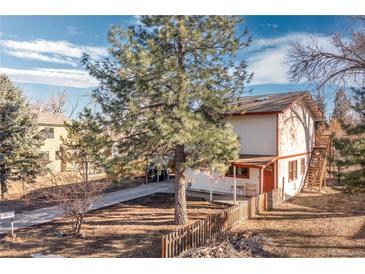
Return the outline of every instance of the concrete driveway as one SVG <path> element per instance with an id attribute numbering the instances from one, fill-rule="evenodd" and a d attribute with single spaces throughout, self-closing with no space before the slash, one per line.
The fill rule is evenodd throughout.
<path id="1" fill-rule="evenodd" d="M 161 192 L 174 192 L 174 185 L 172 181 L 168 181 L 143 185 L 133 188 L 126 189 L 101 195 L 98 197 L 90 210 L 94 210 L 142 197 Z M 15 215 L 14 222 L 14 230 L 18 229 L 32 226 L 52 221 L 57 218 L 62 217 L 64 214 L 63 210 L 57 206 L 51 206 L 53 207 L 48 207 L 30 211 L 26 211 L 19 214 Z M 10 233 L 10 226 L 5 226 L 5 223 L 0 223 L 0 235 L 6 233 Z"/>

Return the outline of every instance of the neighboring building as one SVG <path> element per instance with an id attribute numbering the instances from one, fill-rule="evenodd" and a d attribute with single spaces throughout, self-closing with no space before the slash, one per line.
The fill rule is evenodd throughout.
<path id="1" fill-rule="evenodd" d="M 243 97 L 237 102 L 238 110 L 228 114 L 227 121 L 232 124 L 235 132 L 239 136 L 241 145 L 239 159 L 232 163 L 226 175 L 222 177 L 211 172 L 195 171 L 189 170 L 187 175 L 189 182 L 189 189 L 194 190 L 218 193 L 234 193 L 234 183 L 236 179 L 236 193 L 247 196 L 252 196 L 278 188 L 282 189 L 285 199 L 297 194 L 303 185 L 315 139 L 315 122 L 323 120 L 323 115 L 318 109 L 309 92 L 291 92 L 279 94 L 271 94 L 259 96 L 249 96 Z"/>
<path id="2" fill-rule="evenodd" d="M 45 141 L 44 139 L 44 144 L 40 149 L 43 154 L 45 159 L 48 163 L 48 167 L 51 171 L 55 172 L 66 171 L 66 163 L 61 160 L 62 146 L 62 142 L 61 137 L 66 138 L 67 132 L 64 123 L 70 120 L 61 113 L 55 113 L 33 110 L 38 116 L 38 124 L 40 128 L 44 133 Z"/>

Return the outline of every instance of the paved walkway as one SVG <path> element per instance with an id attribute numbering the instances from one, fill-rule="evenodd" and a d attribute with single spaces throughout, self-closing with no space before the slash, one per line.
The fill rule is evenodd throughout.
<path id="1" fill-rule="evenodd" d="M 101 195 L 97 198 L 94 204 L 90 210 L 93 210 L 105 207 L 149 195 L 160 192 L 173 192 L 173 188 L 174 184 L 170 181 L 166 181 L 164 182 L 156 183 L 152 183 L 132 188 L 122 190 Z M 30 211 L 26 211 L 15 215 L 14 224 L 14 230 L 18 229 L 32 226 L 52 221 L 57 218 L 62 217 L 64 214 L 63 210 L 57 206 L 53 206 Z M 5 233 L 10 232 L 10 227 L 5 227 L 0 224 L 0 235 Z"/>

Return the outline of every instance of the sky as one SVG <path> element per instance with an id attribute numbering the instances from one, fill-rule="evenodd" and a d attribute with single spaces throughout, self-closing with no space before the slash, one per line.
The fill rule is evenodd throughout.
<path id="1" fill-rule="evenodd" d="M 46 100 L 50 95 L 62 90 L 67 90 L 70 101 L 65 111 L 70 111 L 71 105 L 80 100 L 79 109 L 90 103 L 90 95 L 92 91 L 98 84 L 83 68 L 80 63 L 81 53 L 86 52 L 96 59 L 106 57 L 108 47 L 107 34 L 110 26 L 118 24 L 124 26 L 138 24 L 139 20 L 138 16 L 0 16 L 0 74 L 7 74 L 32 102 Z M 285 58 L 292 43 L 298 41 L 310 41 L 313 37 L 318 41 L 319 45 L 326 49 L 331 50 L 331 37 L 336 33 L 341 33 L 344 37 L 348 36 L 353 22 L 349 17 L 341 16 L 244 16 L 245 23 L 253 40 L 252 44 L 245 50 L 244 56 L 239 56 L 247 61 L 249 71 L 254 73 L 253 81 L 247 86 L 245 93 L 254 95 L 302 90 L 309 90 L 314 93 L 313 85 L 305 83 L 293 83 L 288 80 L 287 74 L 288 66 Z M 326 96 L 329 106 L 333 98 L 333 90 L 328 89 Z"/>

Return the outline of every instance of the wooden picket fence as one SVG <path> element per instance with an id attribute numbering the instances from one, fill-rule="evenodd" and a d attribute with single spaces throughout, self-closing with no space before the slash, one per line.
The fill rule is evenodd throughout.
<path id="1" fill-rule="evenodd" d="M 220 233 L 228 230 L 240 222 L 253 217 L 262 210 L 266 210 L 273 205 L 278 203 L 280 198 L 280 191 L 276 190 L 270 193 L 264 193 L 248 199 L 218 213 L 211 215 L 204 219 L 181 228 L 162 237 L 162 258 L 169 258 L 174 257 L 189 249 L 202 246 L 210 240 Z"/>

